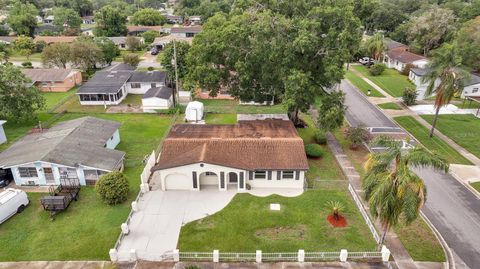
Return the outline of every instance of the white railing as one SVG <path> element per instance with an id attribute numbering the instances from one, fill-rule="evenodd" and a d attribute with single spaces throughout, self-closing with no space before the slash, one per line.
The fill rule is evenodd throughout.
<path id="1" fill-rule="evenodd" d="M 233 253 L 219 252 L 219 260 L 222 261 L 229 261 L 244 262 L 255 261 L 256 259 L 256 253 Z"/>
<path id="2" fill-rule="evenodd" d="M 338 260 L 340 256 L 340 252 L 305 252 L 305 261 L 321 261 Z"/>
<path id="3" fill-rule="evenodd" d="M 379 243 L 380 241 L 380 237 L 368 214 L 364 208 L 362 203 L 360 199 L 361 199 L 353 188 L 351 184 L 349 184 L 348 189 L 357 206 L 363 217 L 373 236 L 376 242 Z"/>
<path id="4" fill-rule="evenodd" d="M 262 261 L 268 262 L 283 261 L 297 261 L 298 259 L 298 253 L 296 252 L 289 252 L 287 253 L 262 253 Z"/>
<path id="5" fill-rule="evenodd" d="M 213 252 L 179 252 L 179 258 L 180 260 L 193 261 L 206 261 L 204 260 L 212 261 L 213 259 Z"/>
<path id="6" fill-rule="evenodd" d="M 348 258 L 353 259 L 381 259 L 382 257 L 382 253 L 380 252 L 348 252 Z"/>

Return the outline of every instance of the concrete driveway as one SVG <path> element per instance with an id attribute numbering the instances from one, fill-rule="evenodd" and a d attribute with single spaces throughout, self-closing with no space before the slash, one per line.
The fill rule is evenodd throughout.
<path id="1" fill-rule="evenodd" d="M 232 199 L 237 192 L 233 190 L 220 192 L 216 188 L 199 191 L 151 191 L 143 195 L 140 199 L 138 204 L 139 210 L 133 214 L 129 226 L 130 231 L 128 235 L 124 237 L 118 249 L 118 257 L 120 261 L 128 261 L 132 249 L 136 250 L 138 259 L 142 260 L 159 261 L 164 253 L 176 249 L 180 231 L 182 226 L 189 222 L 200 219 L 219 211 L 225 207 Z"/>

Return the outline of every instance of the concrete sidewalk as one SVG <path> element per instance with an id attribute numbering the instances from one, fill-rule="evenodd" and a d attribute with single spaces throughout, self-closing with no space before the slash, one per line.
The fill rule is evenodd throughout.
<path id="1" fill-rule="evenodd" d="M 389 268 L 386 264 L 379 262 L 364 263 L 360 262 L 306 262 L 302 263 L 292 262 L 262 263 L 223 263 L 201 262 L 189 262 L 169 263 L 147 262 L 139 262 L 135 268 L 136 269 L 183 269 L 187 266 L 194 265 L 202 269 L 214 269 L 218 268 L 225 269 L 294 269 L 298 268 L 309 269 L 321 269 L 319 268 L 328 269 L 385 269 Z M 389 267 L 393 269 L 397 267 Z"/>

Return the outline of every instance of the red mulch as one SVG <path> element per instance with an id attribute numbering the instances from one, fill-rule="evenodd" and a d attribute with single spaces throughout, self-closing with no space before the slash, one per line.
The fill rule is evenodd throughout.
<path id="1" fill-rule="evenodd" d="M 335 219 L 333 215 L 334 214 L 329 214 L 331 215 L 328 215 L 327 219 L 332 226 L 337 227 L 346 227 L 347 225 L 346 219 L 342 216 L 340 214 L 338 220 Z"/>

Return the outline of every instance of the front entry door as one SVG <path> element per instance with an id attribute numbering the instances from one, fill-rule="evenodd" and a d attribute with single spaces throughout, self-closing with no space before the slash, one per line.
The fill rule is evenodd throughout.
<path id="1" fill-rule="evenodd" d="M 45 177 L 46 179 L 46 184 L 55 184 L 55 180 L 53 174 L 52 168 L 43 168 Z"/>
<path id="2" fill-rule="evenodd" d="M 237 184 L 238 182 L 238 177 L 236 173 L 232 172 L 230 172 L 229 175 L 229 184 Z"/>

